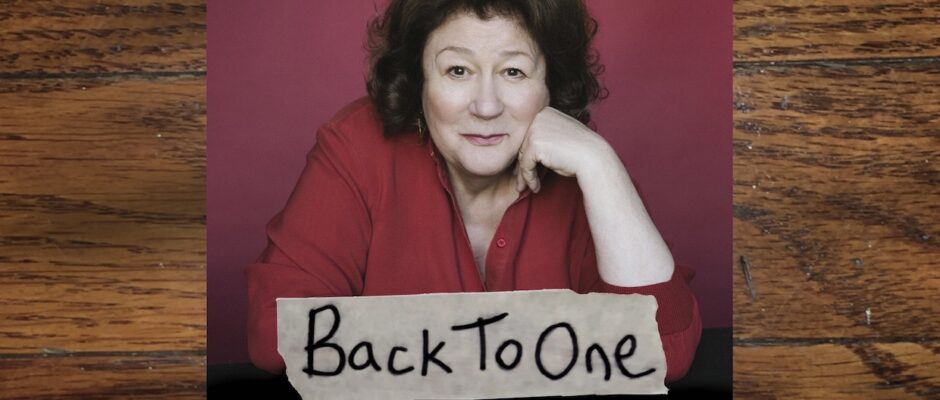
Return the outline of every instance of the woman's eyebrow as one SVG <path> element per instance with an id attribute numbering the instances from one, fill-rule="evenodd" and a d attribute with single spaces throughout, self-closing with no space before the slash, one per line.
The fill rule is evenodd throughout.
<path id="1" fill-rule="evenodd" d="M 474 55 L 475 53 L 471 50 L 467 48 L 463 47 L 455 46 L 447 46 L 442 49 L 435 55 L 435 59 L 441 54 L 446 51 L 450 50 L 455 52 L 470 55 Z"/>
<path id="2" fill-rule="evenodd" d="M 447 46 L 440 50 L 435 57 L 435 59 L 441 54 L 446 51 L 450 50 L 455 52 L 470 55 L 475 55 L 475 52 L 470 49 L 464 47 L 456 46 Z M 527 57 L 534 61 L 536 60 L 530 53 L 522 50 L 507 50 L 500 52 L 500 55 L 506 58 L 519 55 Z"/>
<path id="3" fill-rule="evenodd" d="M 520 55 L 530 58 L 534 63 L 535 59 L 530 53 L 520 50 L 508 50 L 500 53 L 502 56 L 507 58 L 510 57 Z"/>

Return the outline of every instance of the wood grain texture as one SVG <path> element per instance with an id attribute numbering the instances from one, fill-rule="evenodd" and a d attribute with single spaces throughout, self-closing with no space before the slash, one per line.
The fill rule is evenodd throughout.
<path id="1" fill-rule="evenodd" d="M 735 274 L 735 335 L 739 338 L 782 337 L 936 337 L 940 329 L 940 307 L 933 299 L 940 291 L 940 274 L 936 262 L 940 236 L 940 63 L 911 65 L 739 68 L 735 69 L 734 196 L 734 227 L 736 264 L 742 256 L 747 259 L 756 296 L 751 298 L 742 274 Z"/>
<path id="2" fill-rule="evenodd" d="M 174 76 L 37 79 L 0 79 L 0 249 L 0 359 L 4 372 L 4 399 L 13 393 L 24 398 L 200 398 L 204 396 L 205 302 L 205 76 L 180 74 Z M 73 357 L 74 352 L 109 351 L 107 356 Z"/>
<path id="3" fill-rule="evenodd" d="M 766 347 L 736 346 L 733 353 L 735 377 L 734 384 L 735 398 L 760 399 L 766 398 L 799 399 L 935 399 L 940 397 L 940 381 L 936 371 L 940 369 L 940 360 L 937 342 L 924 343 L 876 343 L 828 344 L 801 346 L 778 346 Z"/>
<path id="4" fill-rule="evenodd" d="M 42 357 L 0 358 L 0 387 L 3 398 L 8 400 L 35 399 L 192 399 L 205 398 L 205 355 L 184 353 L 142 353 L 132 355 L 119 354 L 73 354 Z"/>
<path id="5" fill-rule="evenodd" d="M 734 157 L 734 387 L 736 398 L 879 399 L 940 398 L 939 317 L 940 270 L 936 268 L 940 247 L 940 37 L 940 1 L 856 1 L 832 0 L 820 2 L 735 1 Z"/>
<path id="6" fill-rule="evenodd" d="M 56 80 L 0 81 L 0 180 L 0 245 L 4 249 L 0 259 L 0 309 L 0 353 L 35 353 L 50 349 L 89 351 L 196 350 L 205 348 L 205 108 L 204 77 L 180 77 L 149 80 L 100 79 L 92 81 Z"/>
<path id="7" fill-rule="evenodd" d="M 0 56 L 0 75 L 33 73 L 46 74 L 86 72 L 169 71 L 205 71 L 206 9 L 204 1 L 182 0 L 139 0 L 125 1 L 77 0 L 65 2 L 46 0 L 0 0 Z"/>
<path id="8" fill-rule="evenodd" d="M 940 0 L 829 0 L 825 1 L 801 0 L 783 2 L 766 0 L 736 0 L 734 4 L 734 61 L 777 61 L 933 57 L 940 57 L 940 36 L 936 28 L 940 23 Z"/>
<path id="9" fill-rule="evenodd" d="M 940 272 L 936 268 L 940 230 L 940 75 L 940 63 L 903 63 L 852 65 L 737 66 L 734 74 L 734 269 L 746 268 L 751 276 L 750 290 L 742 272 L 734 274 L 735 395 L 741 398 L 892 398 L 940 398 L 938 356 Z"/>
<path id="10" fill-rule="evenodd" d="M 0 178 L 0 193 L 17 193 L 4 199 L 7 207 L 33 209 L 42 208 L 49 212 L 71 210 L 97 217 L 123 217 L 132 221 L 169 224 L 200 222 L 204 215 L 205 199 L 205 76 L 183 77 L 142 79 L 102 78 L 90 80 L 60 79 L 23 80 L 0 80 Z"/>
<path id="11" fill-rule="evenodd" d="M 98 399 L 103 398 L 205 398 L 205 300 L 206 61 L 205 48 L 205 1 L 78 0 L 69 2 L 0 0 L 0 327 L 0 398 Z"/>

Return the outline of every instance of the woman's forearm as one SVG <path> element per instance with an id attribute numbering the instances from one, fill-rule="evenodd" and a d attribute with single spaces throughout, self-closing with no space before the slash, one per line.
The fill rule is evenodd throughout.
<path id="1" fill-rule="evenodd" d="M 584 197 L 585 209 L 594 243 L 599 272 L 603 280 L 611 285 L 627 287 L 644 286 L 668 281 L 673 273 L 674 263 L 671 253 L 649 216 L 625 168 L 613 148 L 608 145 L 604 152 L 593 158 L 590 166 L 576 176 Z"/>

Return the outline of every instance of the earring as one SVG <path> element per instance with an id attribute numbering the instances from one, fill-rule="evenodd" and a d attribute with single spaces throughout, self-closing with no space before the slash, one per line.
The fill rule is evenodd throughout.
<path id="1" fill-rule="evenodd" d="M 426 135 L 426 126 L 425 128 L 423 113 L 419 113 L 419 115 L 417 119 L 417 124 L 419 136 L 419 139 L 423 141 Z"/>

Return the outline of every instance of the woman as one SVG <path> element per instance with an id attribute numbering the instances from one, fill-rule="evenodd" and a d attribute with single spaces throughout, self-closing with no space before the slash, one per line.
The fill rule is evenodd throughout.
<path id="1" fill-rule="evenodd" d="M 674 266 L 672 256 L 648 215 L 619 157 L 603 138 L 583 124 L 589 120 L 588 107 L 599 95 L 596 62 L 589 52 L 595 24 L 579 1 L 395 0 L 371 27 L 372 66 L 368 80 L 369 98 L 351 103 L 320 129 L 306 167 L 284 210 L 268 224 L 269 246 L 249 270 L 249 351 L 255 365 L 273 372 L 283 372 L 284 364 L 277 351 L 275 298 L 568 288 L 581 292 L 637 293 L 655 295 L 659 303 L 657 317 L 667 362 L 667 382 L 683 376 L 691 363 L 701 330 L 697 304 L 686 284 L 693 272 Z"/>

